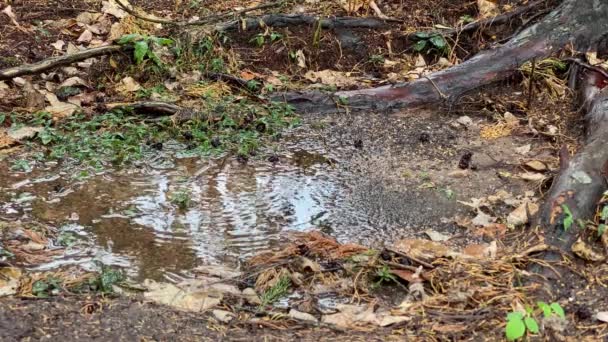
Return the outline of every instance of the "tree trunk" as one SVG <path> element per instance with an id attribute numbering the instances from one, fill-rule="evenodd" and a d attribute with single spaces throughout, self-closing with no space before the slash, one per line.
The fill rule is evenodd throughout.
<path id="1" fill-rule="evenodd" d="M 600 0 L 565 0 L 561 4 L 538 23 L 521 32 L 504 45 L 495 49 L 482 52 L 464 63 L 411 82 L 360 90 L 342 91 L 331 94 L 316 92 L 299 92 L 282 94 L 275 99 L 283 99 L 295 106 L 298 110 L 306 112 L 336 112 L 339 108 L 338 104 L 345 104 L 354 109 L 383 110 L 402 107 L 434 104 L 444 101 L 454 103 L 462 94 L 474 89 L 509 77 L 525 62 L 535 59 L 547 57 L 568 46 L 573 50 L 585 52 L 599 42 L 608 33 L 608 2 Z"/>

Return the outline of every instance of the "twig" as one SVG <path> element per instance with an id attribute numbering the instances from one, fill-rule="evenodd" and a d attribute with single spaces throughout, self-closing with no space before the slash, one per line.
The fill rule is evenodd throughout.
<path id="1" fill-rule="evenodd" d="M 433 86 L 437 92 L 438 92 L 442 99 L 444 99 L 444 100 L 448 98 L 438 87 L 434 81 L 428 76 L 423 76 L 423 77 L 430 81 L 430 82 Z"/>
<path id="2" fill-rule="evenodd" d="M 95 57 L 121 51 L 123 47 L 119 45 L 110 45 L 86 50 L 63 56 L 49 58 L 36 63 L 23 65 L 6 69 L 0 70 L 0 80 L 6 80 L 25 75 L 37 74 L 53 68 L 94 57 Z"/>
<path id="3" fill-rule="evenodd" d="M 565 61 L 573 62 L 574 63 L 586 69 L 594 71 L 600 74 L 606 78 L 607 80 L 608 78 L 608 71 L 600 67 L 592 65 L 582 61 L 581 59 L 577 58 L 566 58 Z"/>
<path id="4" fill-rule="evenodd" d="M 531 74 L 529 80 L 528 98 L 526 107 L 529 111 L 531 108 L 533 92 L 533 80 L 536 69 L 536 58 L 533 58 L 531 62 L 532 64 Z"/>
<path id="5" fill-rule="evenodd" d="M 425 267 L 430 269 L 434 269 L 435 267 L 429 263 L 425 262 L 407 254 L 397 251 L 393 249 L 387 248 L 387 251 L 391 252 L 398 255 L 411 260 L 412 261 L 417 263 Z"/>

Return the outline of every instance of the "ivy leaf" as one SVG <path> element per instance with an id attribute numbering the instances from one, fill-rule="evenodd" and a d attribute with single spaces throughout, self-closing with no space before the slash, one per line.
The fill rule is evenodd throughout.
<path id="1" fill-rule="evenodd" d="M 430 41 L 437 49 L 442 50 L 446 48 L 447 47 L 447 43 L 443 37 L 439 35 L 437 35 L 430 38 Z"/>
<path id="2" fill-rule="evenodd" d="M 605 233 L 606 229 L 606 224 L 599 224 L 598 227 L 598 236 L 600 237 Z"/>
<path id="3" fill-rule="evenodd" d="M 416 38 L 423 39 L 427 39 L 431 38 L 431 34 L 427 32 L 416 32 L 415 35 Z"/>
<path id="4" fill-rule="evenodd" d="M 518 339 L 524 336 L 526 328 L 524 322 L 521 318 L 519 319 L 513 319 L 508 321 L 507 323 L 505 333 L 506 331 L 506 338 L 511 341 L 517 340 Z"/>
<path id="5" fill-rule="evenodd" d="M 140 65 L 143 61 L 144 57 L 148 54 L 149 48 L 148 43 L 144 40 L 140 40 L 142 41 L 137 41 L 134 45 L 135 50 L 134 51 L 134 55 L 136 64 Z"/>
<path id="6" fill-rule="evenodd" d="M 539 332 L 539 327 L 535 319 L 531 317 L 525 317 L 524 320 L 525 325 L 528 331 L 529 331 L 534 334 L 540 333 Z"/>
<path id="7" fill-rule="evenodd" d="M 172 45 L 174 41 L 172 39 L 164 38 L 155 38 L 154 41 L 157 44 L 161 46 L 167 46 Z"/>
<path id="8" fill-rule="evenodd" d="M 426 48 L 427 44 L 427 40 L 419 40 L 413 47 L 414 51 L 419 52 L 423 51 Z"/>
<path id="9" fill-rule="evenodd" d="M 565 319 L 565 313 L 562 307 L 557 303 L 554 303 L 550 304 L 550 307 L 554 313 L 558 316 L 563 319 Z"/>
<path id="10" fill-rule="evenodd" d="M 126 34 L 128 35 L 123 35 L 117 43 L 121 45 L 131 43 L 142 38 L 142 36 L 138 34 Z"/>
<path id="11" fill-rule="evenodd" d="M 567 205 L 563 204 L 565 205 L 562 205 L 562 208 L 564 212 L 564 216 L 563 225 L 565 231 L 567 231 L 570 229 L 574 222 L 574 219 L 572 213 Z"/>

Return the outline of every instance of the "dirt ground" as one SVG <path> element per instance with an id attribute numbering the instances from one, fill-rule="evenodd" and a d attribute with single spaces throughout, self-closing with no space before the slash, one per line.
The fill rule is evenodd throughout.
<path id="1" fill-rule="evenodd" d="M 567 312 L 565 320 L 542 320 L 544 336 L 530 335 L 530 340 L 606 340 L 608 324 L 595 318 L 598 312 L 606 312 L 608 271 L 601 251 L 584 260 L 565 253 L 554 263 L 537 257 L 550 248 L 543 244 L 545 233 L 532 225 L 530 209 L 538 207 L 559 168 L 558 150 L 565 145 L 573 153 L 580 145 L 583 125 L 565 85 L 566 73 L 546 67 L 544 78 L 529 87 L 530 73 L 523 69 L 505 82 L 464 95 L 452 106 L 378 113 L 344 111 L 331 116 L 311 114 L 301 115 L 301 125 L 274 136 L 278 141 L 249 154 L 219 159 L 220 168 L 237 169 L 245 164 L 268 168 L 287 163 L 319 169 L 322 177 L 339 179 L 347 190 L 332 204 L 333 221 L 313 227 L 338 238 L 336 250 L 353 241 L 377 252 L 368 265 L 356 262 L 356 273 L 349 269 L 354 253 L 330 257 L 305 244 L 292 243 L 273 237 L 264 265 L 269 272 L 296 274 L 297 260 L 309 257 L 324 267 L 306 276 L 296 291 L 303 296 L 294 301 L 316 317 L 327 316 L 319 307 L 314 286 L 338 283 L 337 277 L 347 283 L 339 293 L 354 303 L 392 309 L 391 314 L 404 320 L 388 327 L 361 325 L 345 328 L 323 323 L 309 323 L 264 311 L 251 312 L 230 301 L 220 306 L 238 316 L 230 323 L 221 323 L 210 311 L 188 313 L 138 297 L 64 294 L 49 298 L 32 298 L 31 280 L 20 283 L 20 293 L 0 299 L 0 341 L 60 340 L 191 341 L 244 340 L 264 341 L 453 340 L 500 340 L 504 335 L 506 315 L 542 300 L 559 304 Z M 193 87 L 211 84 L 201 73 L 220 60 L 222 71 L 235 76 L 241 85 L 212 83 L 233 98 L 266 102 L 265 96 L 273 90 L 311 89 L 352 89 L 409 80 L 462 62 L 480 50 L 494 47 L 514 33 L 520 23 L 537 18 L 532 12 L 507 24 L 448 41 L 454 47 L 448 55 L 414 53 L 408 34 L 443 26 L 456 27 L 480 15 L 476 1 L 377 0 L 381 12 L 396 20 L 390 29 L 338 29 L 319 32 L 308 26 L 228 32 L 207 48 L 216 58 L 172 60 L 177 68 L 156 72 L 133 65 L 132 57 L 122 53 L 98 59 L 95 64 L 38 76 L 26 76 L 23 81 L 6 81 L 8 95 L 0 99 L 0 112 L 28 115 L 45 109 L 45 99 L 35 101 L 28 93 L 50 94 L 72 73 L 87 81 L 80 89 L 87 97 L 79 103 L 90 119 L 105 113 L 108 103 L 167 96 L 183 107 L 199 106 L 210 99 L 192 93 Z M 92 225 L 112 203 L 128 197 L 118 186 L 110 196 L 99 196 L 94 185 L 86 196 L 74 196 L 65 202 L 37 201 L 35 207 L 9 211 L 18 201 L 11 198 L 31 175 L 12 170 L 20 159 L 36 160 L 38 149 L 31 141 L 2 143 L 3 134 L 15 123 L 10 115 L 0 121 L 0 149 L 0 171 L 8 176 L 0 181 L 5 212 L 0 214 L 1 244 L 16 252 L 13 259 L 0 260 L 2 268 L 17 265 L 26 269 L 53 260 L 58 235 L 54 227 L 65 221 Z M 109 27 L 121 25 L 145 34 L 172 37 L 182 43 L 188 35 L 173 28 L 156 29 L 151 23 L 105 15 L 105 22 L 84 24 L 74 19 L 78 14 L 102 11 L 102 0 L 46 1 L 12 1 L 16 21 L 32 30 L 26 33 L 7 16 L 0 14 L 0 70 L 64 54 L 64 45 L 109 44 Z M 149 277 L 161 278 L 168 273 L 164 266 L 190 271 L 201 262 L 181 241 L 159 245 L 157 232 L 134 230 L 99 230 L 96 244 L 146 259 Z M 174 20 L 202 17 L 238 6 L 246 6 L 254 1 L 155 0 L 130 2 L 153 15 Z M 372 16 L 372 9 L 363 7 L 352 13 L 332 1 L 299 1 L 271 10 L 275 12 L 338 16 Z M 445 254 L 413 260 L 390 249 L 398 242 L 430 241 L 468 258 L 461 259 Z M 46 195 L 84 184 L 79 179 L 35 184 L 36 191 Z M 138 84 L 138 92 L 125 93 L 117 86 L 128 77 Z M 412 284 L 423 284 L 427 301 L 411 299 Z M 602 248 L 592 229 L 584 237 L 595 252 Z M 501 11 L 521 5 L 527 1 L 500 0 Z M 84 208 L 89 201 L 95 201 L 88 212 L 72 217 L 76 207 Z M 258 82 L 264 89 L 244 89 L 243 80 Z M 293 148 L 309 147 L 308 154 L 296 155 Z M 375 288 L 372 283 L 393 280 L 390 286 Z M 94 39 L 81 39 L 87 30 L 95 31 Z M 38 160 L 42 173 L 54 168 Z M 548 1 L 536 14 L 545 12 L 555 1 Z M 201 65 L 178 71 L 193 60 Z M 261 35 L 266 39 L 262 45 L 253 43 Z M 146 141 L 163 149 L 163 142 Z M 260 270 L 250 267 L 251 279 Z M 155 93 L 157 87 L 165 88 L 166 94 Z M 398 280 L 382 270 L 400 275 Z M 62 48 L 52 46 L 61 39 Z M 268 43 L 274 33 L 279 39 Z M 279 267 L 267 260 L 280 261 Z"/>

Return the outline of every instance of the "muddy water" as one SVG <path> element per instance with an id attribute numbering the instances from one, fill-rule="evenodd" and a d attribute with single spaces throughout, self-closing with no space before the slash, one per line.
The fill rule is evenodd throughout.
<path id="1" fill-rule="evenodd" d="M 313 149 L 305 149 L 295 144 L 274 163 L 262 158 L 255 158 L 246 164 L 240 163 L 233 158 L 217 158 L 209 160 L 197 158 L 178 158 L 184 146 L 168 143 L 162 153 L 150 152 L 142 163 L 124 170 L 109 171 L 73 179 L 80 172 L 75 169 L 65 170 L 57 166 L 40 164 L 31 174 L 8 172 L 1 182 L 0 206 L 4 219 L 31 219 L 58 227 L 61 233 L 78 237 L 64 256 L 40 268 L 48 268 L 77 263 L 87 267 L 94 267 L 95 262 L 123 267 L 135 278 L 155 278 L 188 276 L 188 271 L 202 263 L 234 263 L 261 250 L 269 249 L 278 241 L 280 233 L 287 230 L 305 230 L 329 217 L 346 191 L 340 183 L 332 161 Z M 182 206 L 173 199 L 180 196 L 188 199 Z"/>
<path id="2" fill-rule="evenodd" d="M 451 228 L 446 219 L 461 211 L 454 197 L 449 200 L 441 190 L 450 188 L 461 198 L 477 197 L 495 172 L 479 173 L 476 187 L 471 182 L 444 178 L 458 160 L 453 157 L 464 143 L 469 147 L 465 138 L 438 140 L 432 144 L 421 144 L 418 137 L 421 131 L 433 130 L 438 138 L 449 137 L 454 133 L 439 119 L 431 126 L 423 120 L 359 117 L 344 116 L 335 121 L 323 119 L 323 129 L 307 123 L 244 164 L 233 158 L 191 158 L 186 155 L 186 146 L 166 141 L 162 151 L 149 151 L 143 161 L 124 169 L 84 174 L 80 168 L 39 162 L 30 173 L 11 172 L 12 157 L 0 162 L 0 221 L 38 222 L 57 228 L 59 237 L 69 236 L 67 253 L 40 268 L 49 269 L 68 264 L 78 264 L 86 268 L 95 268 L 102 264 L 122 267 L 135 279 L 179 280 L 200 264 L 226 263 L 235 264 L 254 253 L 274 247 L 286 231 L 320 229 L 345 242 L 354 242 L 375 246 L 389 244 L 402 237 L 422 234 L 428 228 L 444 231 Z M 188 203 L 181 208 L 173 199 L 184 193 Z M 425 173 L 437 184 L 428 188 Z M 267 161 L 270 155 L 278 156 L 278 162 Z M 355 143 L 360 138 L 364 140 L 363 147 Z"/>

